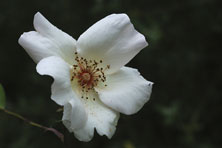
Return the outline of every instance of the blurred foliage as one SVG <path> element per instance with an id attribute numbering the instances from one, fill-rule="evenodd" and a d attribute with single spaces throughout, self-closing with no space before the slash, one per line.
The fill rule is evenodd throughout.
<path id="1" fill-rule="evenodd" d="M 5 94 L 3 86 L 0 84 L 0 109 L 4 109 L 5 107 L 6 102 L 5 98 Z"/>
<path id="2" fill-rule="evenodd" d="M 61 143 L 53 134 L 25 124 L 21 121 L 0 112 L 0 148 L 21 148 L 58 147 L 70 148 L 74 147 L 83 148 L 159 148 L 222 148 L 222 123 L 221 119 L 222 115 L 222 95 L 221 91 L 222 75 L 221 59 L 222 39 L 222 27 L 221 10 L 222 2 L 218 0 L 188 0 L 184 1 L 170 0 L 94 0 L 87 1 L 77 0 L 40 0 L 36 1 L 24 0 L 8 0 L 6 1 L 0 1 L 0 30 L 1 34 L 0 47 L 0 82 L 4 86 L 7 96 L 7 108 L 23 115 L 31 120 L 38 122 L 44 125 L 53 127 L 61 131 L 65 134 L 65 144 Z M 145 105 L 141 111 L 134 115 L 130 116 L 121 115 L 116 132 L 111 140 L 96 134 L 93 140 L 88 143 L 79 142 L 74 136 L 67 131 L 60 121 L 62 114 L 55 111 L 59 108 L 50 98 L 50 89 L 52 81 L 50 77 L 38 75 L 35 69 L 36 65 L 23 49 L 18 45 L 17 41 L 20 35 L 25 31 L 33 30 L 32 22 L 34 14 L 39 11 L 55 25 L 71 35 L 76 39 L 89 27 L 94 23 L 109 14 L 114 13 L 127 13 L 136 29 L 145 35 L 150 45 L 136 56 L 128 65 L 139 69 L 139 70 L 145 78 L 155 83 L 150 101 Z"/>

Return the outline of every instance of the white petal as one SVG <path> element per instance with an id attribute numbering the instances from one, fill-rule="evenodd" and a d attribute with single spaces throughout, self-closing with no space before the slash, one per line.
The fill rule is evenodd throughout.
<path id="1" fill-rule="evenodd" d="M 72 132 L 74 130 L 79 129 L 84 127 L 87 120 L 87 115 L 85 111 L 82 107 L 82 105 L 79 105 L 76 101 L 75 102 L 73 98 L 72 100 L 71 100 L 65 105 L 64 106 L 63 118 L 62 119 L 63 123 L 70 132 Z"/>
<path id="2" fill-rule="evenodd" d="M 39 12 L 35 14 L 34 19 L 34 26 L 37 32 L 33 31 L 23 33 L 19 39 L 19 43 L 28 53 L 33 59 L 37 63 L 42 59 L 49 56 L 58 56 L 62 57 L 65 61 L 71 64 L 73 61 L 73 57 L 76 50 L 76 40 L 64 32 L 53 25 L 45 18 L 44 18 Z"/>
<path id="3" fill-rule="evenodd" d="M 80 36 L 77 42 L 77 50 L 80 54 L 82 56 L 92 59 L 103 60 L 105 65 L 109 65 L 112 67 L 108 73 L 113 73 L 119 69 L 127 63 L 142 49 L 148 45 L 146 41 L 144 36 L 135 30 L 133 25 L 131 23 L 129 17 L 125 14 L 112 14 L 99 21 L 92 26 L 85 32 Z"/>
<path id="4" fill-rule="evenodd" d="M 100 99 L 101 99 L 103 103 L 115 110 L 121 113 L 129 115 L 138 112 L 149 99 L 151 94 L 152 88 L 153 83 L 148 81 L 144 79 L 136 69 L 131 68 L 127 67 L 123 67 L 117 72 L 108 76 L 107 77 L 107 82 L 106 80 L 107 87 L 101 88 L 99 88 L 95 89 L 98 91 Z"/>
<path id="5" fill-rule="evenodd" d="M 23 47 L 36 63 L 40 61 L 42 59 L 49 56 L 56 55 L 54 56 L 59 56 L 60 52 L 61 52 L 59 48 L 49 39 L 45 37 L 39 33 L 34 31 L 29 31 L 31 32 L 23 33 L 19 39 L 19 44 Z"/>
<path id="6" fill-rule="evenodd" d="M 74 135 L 81 141 L 90 141 L 92 138 L 94 134 L 94 128 L 99 134 L 100 136 L 105 135 L 109 138 L 111 138 L 115 132 L 118 119 L 119 119 L 119 113 L 115 111 L 114 111 L 106 106 L 97 98 L 95 100 L 88 98 L 90 99 L 83 99 L 83 103 L 85 107 L 86 111 L 88 115 L 88 119 L 85 126 L 84 127 L 80 129 L 74 130 Z"/>
<path id="7" fill-rule="evenodd" d="M 37 65 L 37 72 L 42 75 L 48 75 L 53 77 L 54 79 L 54 81 L 52 85 L 52 93 L 51 97 L 56 103 L 60 105 L 64 105 L 69 102 L 69 100 L 73 99 L 77 98 L 76 97 L 73 91 L 72 90 L 70 82 L 70 66 L 64 61 L 60 58 L 58 57 L 53 56 L 42 59 Z"/>

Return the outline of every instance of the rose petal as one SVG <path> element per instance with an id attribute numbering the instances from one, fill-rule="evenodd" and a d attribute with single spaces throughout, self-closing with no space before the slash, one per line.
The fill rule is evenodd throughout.
<path id="1" fill-rule="evenodd" d="M 70 64 L 72 64 L 74 60 L 73 59 L 74 54 L 76 50 L 76 40 L 64 32 L 53 25 L 45 18 L 39 13 L 39 12 L 35 14 L 34 19 L 34 26 L 37 32 L 33 31 L 27 32 L 22 34 L 19 39 L 19 44 L 23 47 L 36 63 L 37 63 L 42 59 L 49 56 L 59 56 L 63 58 L 64 60 Z"/>
<path id="2" fill-rule="evenodd" d="M 103 65 L 110 65 L 111 67 L 107 73 L 112 73 L 118 70 L 123 66 L 129 62 L 139 51 L 148 45 L 146 41 L 144 36 L 135 30 L 133 25 L 131 23 L 129 17 L 125 14 L 112 14 L 99 21 L 92 26 L 80 36 L 77 42 L 77 50 L 80 54 L 80 55 L 90 59 L 103 60 Z"/>
<path id="3" fill-rule="evenodd" d="M 65 105 L 64 106 L 64 110 L 62 119 L 63 123 L 70 132 L 72 132 L 74 130 L 82 128 L 85 126 L 87 119 L 87 113 L 86 115 L 85 108 L 84 110 L 82 104 L 80 105 L 73 99 L 71 100 Z"/>
<path id="4" fill-rule="evenodd" d="M 58 57 L 53 56 L 42 59 L 37 65 L 37 72 L 41 75 L 48 75 L 54 78 L 54 81 L 52 85 L 52 93 L 51 97 L 56 103 L 60 105 L 64 105 L 69 102 L 69 100 L 73 99 L 78 100 L 73 91 L 71 87 L 70 78 L 70 66 L 62 59 Z"/>
<path id="5" fill-rule="evenodd" d="M 123 67 L 117 72 L 108 76 L 107 77 L 107 82 L 106 80 L 107 87 L 99 88 L 98 86 L 95 90 L 99 92 L 99 96 L 102 102 L 113 109 L 121 113 L 129 115 L 138 112 L 149 99 L 151 94 L 152 88 L 153 83 L 148 81 L 144 79 L 136 69 L 131 68 L 127 67 Z"/>
<path id="6" fill-rule="evenodd" d="M 88 115 L 88 119 L 84 127 L 79 129 L 72 129 L 73 132 L 77 139 L 78 139 L 81 141 L 90 141 L 92 138 L 94 134 L 94 129 L 96 129 L 100 136 L 105 135 L 109 138 L 111 138 L 115 132 L 116 128 L 116 125 L 119 118 L 119 113 L 115 111 L 114 111 L 106 106 L 97 98 L 96 97 L 94 101 L 93 98 L 85 99 L 85 97 L 82 101 L 85 107 L 86 111 Z M 94 96 L 95 97 L 98 95 Z M 72 120 L 71 123 L 72 125 Z"/>

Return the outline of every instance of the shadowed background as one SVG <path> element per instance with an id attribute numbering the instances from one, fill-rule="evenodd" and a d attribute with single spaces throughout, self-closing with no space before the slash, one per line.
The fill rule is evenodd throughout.
<path id="1" fill-rule="evenodd" d="M 41 0 L 37 1 L 23 0 L 18 1 L 14 0 L 0 1 L 0 4 L 0 82 L 4 86 L 7 97 L 7 109 L 11 110 L 23 115 L 29 119 L 47 126 L 53 127 L 64 133 L 65 137 L 64 144 L 59 141 L 56 136 L 49 132 L 45 132 L 38 128 L 29 125 L 17 119 L 0 112 L 0 148 L 37 148 L 41 147 L 78 148 L 164 148 L 218 148 L 222 147 L 222 123 L 221 119 L 222 115 L 222 101 L 221 84 L 222 80 L 221 55 L 222 27 L 221 10 L 222 2 L 215 0 L 190 0 L 184 1 L 166 0 L 92 0 L 87 2 L 80 0 L 66 0 L 62 1 L 56 0 Z M 111 140 L 100 136 L 96 133 L 92 141 L 87 143 L 80 142 L 71 134 L 67 130 L 60 121 L 63 114 L 55 111 L 60 107 L 50 99 L 50 89 L 53 78 L 38 75 L 35 69 L 36 64 L 32 60 L 17 42 L 18 38 L 23 32 L 33 30 L 33 16 L 39 10 L 50 22 L 77 39 L 84 31 L 94 23 L 104 17 L 112 13 L 127 13 L 131 20 L 137 30 L 146 36 L 149 46 L 140 52 L 127 66 L 133 67 L 137 68 L 146 79 L 154 82 L 153 92 L 150 101 L 137 114 L 130 116 L 121 115 L 116 132 Z"/>

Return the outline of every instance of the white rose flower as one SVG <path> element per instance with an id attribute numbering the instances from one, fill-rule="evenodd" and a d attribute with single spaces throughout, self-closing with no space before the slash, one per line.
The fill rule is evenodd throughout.
<path id="1" fill-rule="evenodd" d="M 54 78 L 51 90 L 52 94 L 50 98 L 60 105 L 64 106 L 64 110 L 62 119 L 63 123 L 69 131 L 74 133 L 75 137 L 82 141 L 90 141 L 94 134 L 94 128 L 101 135 L 105 135 L 109 138 L 112 137 L 116 129 L 117 122 L 119 118 L 119 113 L 130 115 L 138 112 L 149 99 L 151 94 L 153 83 L 144 79 L 136 69 L 124 66 L 142 49 L 148 45 L 143 35 L 136 31 L 130 21 L 129 17 L 125 14 L 113 14 L 106 17 L 96 23 L 80 36 L 77 41 L 73 38 L 53 25 L 38 12 L 34 17 L 34 27 L 36 31 L 24 32 L 19 39 L 19 43 L 37 64 L 37 72 L 42 75 L 48 75 Z"/>

